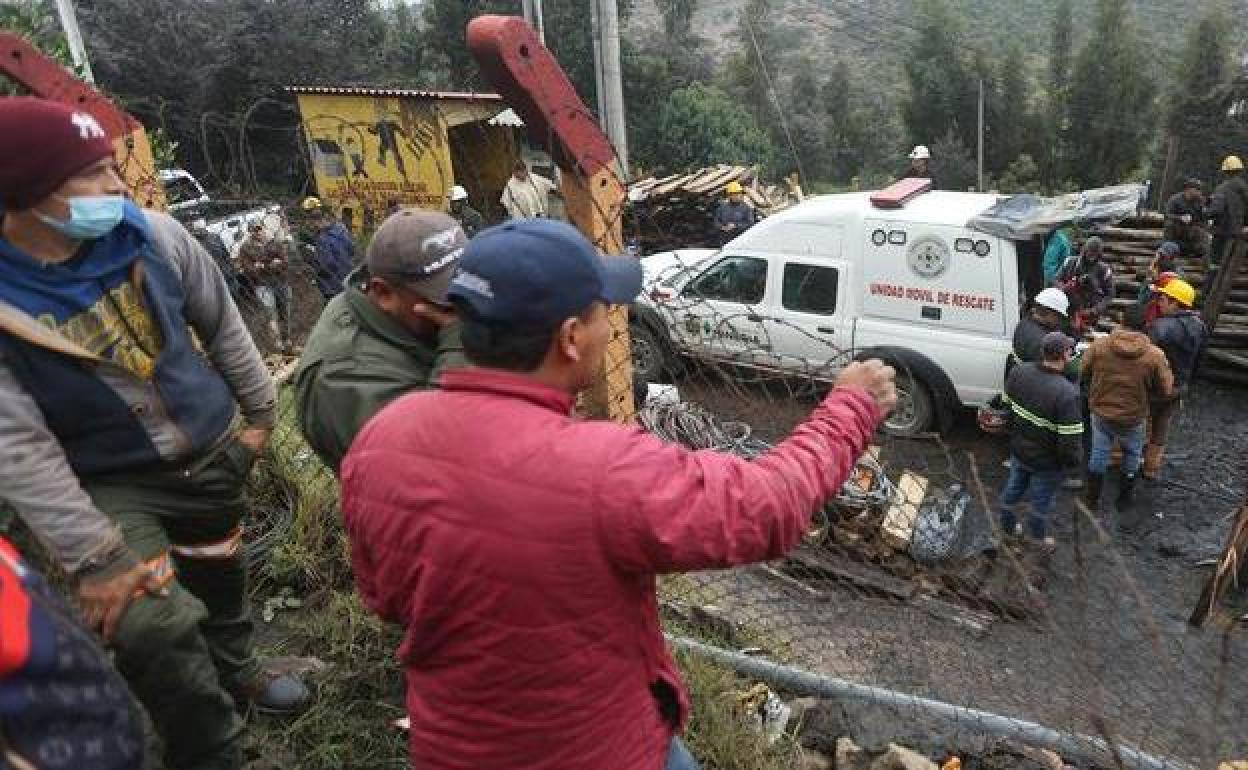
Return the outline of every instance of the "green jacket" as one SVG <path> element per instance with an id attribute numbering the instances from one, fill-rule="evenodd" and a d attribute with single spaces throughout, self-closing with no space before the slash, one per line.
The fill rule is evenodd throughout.
<path id="1" fill-rule="evenodd" d="M 409 392 L 432 388 L 443 370 L 465 366 L 457 325 L 443 329 L 436 342 L 417 338 L 375 305 L 357 286 L 356 274 L 348 279 L 348 288 L 328 303 L 310 335 L 294 378 L 298 421 L 305 439 L 335 474 L 357 433 L 371 417 L 393 400 Z"/>

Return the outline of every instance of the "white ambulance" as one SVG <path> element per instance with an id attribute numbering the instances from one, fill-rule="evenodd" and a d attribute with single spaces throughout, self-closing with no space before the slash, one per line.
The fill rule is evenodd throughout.
<path id="1" fill-rule="evenodd" d="M 936 191 L 919 194 L 892 209 L 873 204 L 871 192 L 818 196 L 768 218 L 719 250 L 688 250 L 645 256 L 646 287 L 632 314 L 634 361 L 639 376 L 652 381 L 687 357 L 830 379 L 848 361 L 879 356 L 899 368 L 900 403 L 885 429 L 903 436 L 949 427 L 959 407 L 983 404 L 1000 391 L 1020 306 L 1019 246 L 1038 265 L 1038 241 L 1018 243 L 968 228 L 966 223 L 1001 200 L 997 195 Z"/>

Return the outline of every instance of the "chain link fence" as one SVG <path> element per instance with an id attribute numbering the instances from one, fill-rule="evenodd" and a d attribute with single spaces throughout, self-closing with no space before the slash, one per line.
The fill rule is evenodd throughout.
<path id="1" fill-rule="evenodd" d="M 1053 552 L 1003 536 L 995 517 L 1007 453 L 1003 439 L 979 435 L 970 416 L 959 411 L 940 434 L 930 381 L 896 361 L 902 403 L 836 498 L 814 513 L 805 541 L 780 562 L 662 578 L 660 592 L 666 627 L 679 650 L 738 669 L 732 688 L 765 681 L 787 706 L 743 696 L 759 722 L 787 740 L 833 754 L 841 737 L 876 751 L 895 741 L 933 757 L 957 755 L 971 767 L 1032 767 L 1039 746 L 1077 767 L 1197 768 L 1248 755 L 1246 651 L 1233 589 L 1220 613 L 1226 620 L 1195 628 L 1186 623 L 1245 492 L 1243 447 L 1248 445 L 1242 403 L 1235 391 L 1200 384 L 1184 406 L 1163 484 L 1148 488 L 1132 511 L 1092 511 L 1064 491 L 1054 519 L 1059 546 Z M 837 276 L 814 264 L 771 276 L 766 260 L 724 260 L 693 250 L 647 259 L 647 295 L 612 322 L 631 345 L 615 347 L 608 359 L 609 413 L 623 413 L 635 399 L 639 424 L 668 441 L 755 458 L 784 438 L 829 391 L 839 370 L 858 355 L 847 338 L 791 321 L 784 307 L 836 321 Z M 402 716 L 400 674 L 390 659 L 395 639 L 353 601 L 334 478 L 299 436 L 288 378 L 325 301 L 317 287 L 315 256 L 295 239 L 287 276 L 292 301 L 283 318 L 242 280 L 235 296 L 280 385 L 280 423 L 255 474 L 248 550 L 261 597 L 299 594 L 312 611 L 283 622 L 280 603 L 267 644 L 274 650 L 320 655 L 337 671 L 324 676 L 322 708 L 290 727 L 260 727 L 257 752 L 286 751 L 308 766 L 400 767 L 405 749 L 389 721 Z M 248 171 L 250 115 L 206 120 L 217 138 L 204 146 L 233 148 L 208 165 L 240 191 L 258 193 L 261 181 Z M 622 207 L 594 204 L 600 248 L 618 254 Z M 278 202 L 285 212 L 274 225 L 298 233 L 298 194 L 312 189 L 309 162 L 291 161 L 310 175 L 304 187 Z M 438 183 L 443 189 L 472 173 L 470 157 L 461 155 Z M 717 757 L 713 767 L 781 767 L 745 757 Z M 305 152 L 301 129 L 291 122 L 285 130 L 295 153 Z M 354 221 L 359 255 L 369 235 L 361 216 Z M 803 696 L 801 718 L 777 718 Z"/>

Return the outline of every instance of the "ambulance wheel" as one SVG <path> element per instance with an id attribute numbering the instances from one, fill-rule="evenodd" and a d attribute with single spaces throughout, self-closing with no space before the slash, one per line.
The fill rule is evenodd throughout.
<path id="1" fill-rule="evenodd" d="M 668 364 L 665 346 L 649 328 L 639 323 L 634 323 L 629 326 L 634 377 L 648 383 L 662 382 Z"/>
<path id="2" fill-rule="evenodd" d="M 897 373 L 896 386 L 898 398 L 896 407 L 883 424 L 883 431 L 889 435 L 901 437 L 911 437 L 927 432 L 932 425 L 934 413 L 933 402 L 930 389 L 920 380 L 900 369 Z"/>

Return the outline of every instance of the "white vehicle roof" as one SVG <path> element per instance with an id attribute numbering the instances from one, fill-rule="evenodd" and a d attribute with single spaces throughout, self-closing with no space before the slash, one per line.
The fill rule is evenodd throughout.
<path id="1" fill-rule="evenodd" d="M 873 207 L 869 199 L 871 192 L 848 193 L 812 197 L 795 206 L 768 217 L 732 242 L 732 246 L 765 249 L 770 245 L 774 248 L 775 239 L 779 232 L 795 224 L 802 225 L 838 226 L 859 222 L 866 219 L 963 227 L 970 220 L 998 202 L 1000 196 L 994 194 L 945 191 L 930 191 L 917 196 L 898 209 Z"/>

